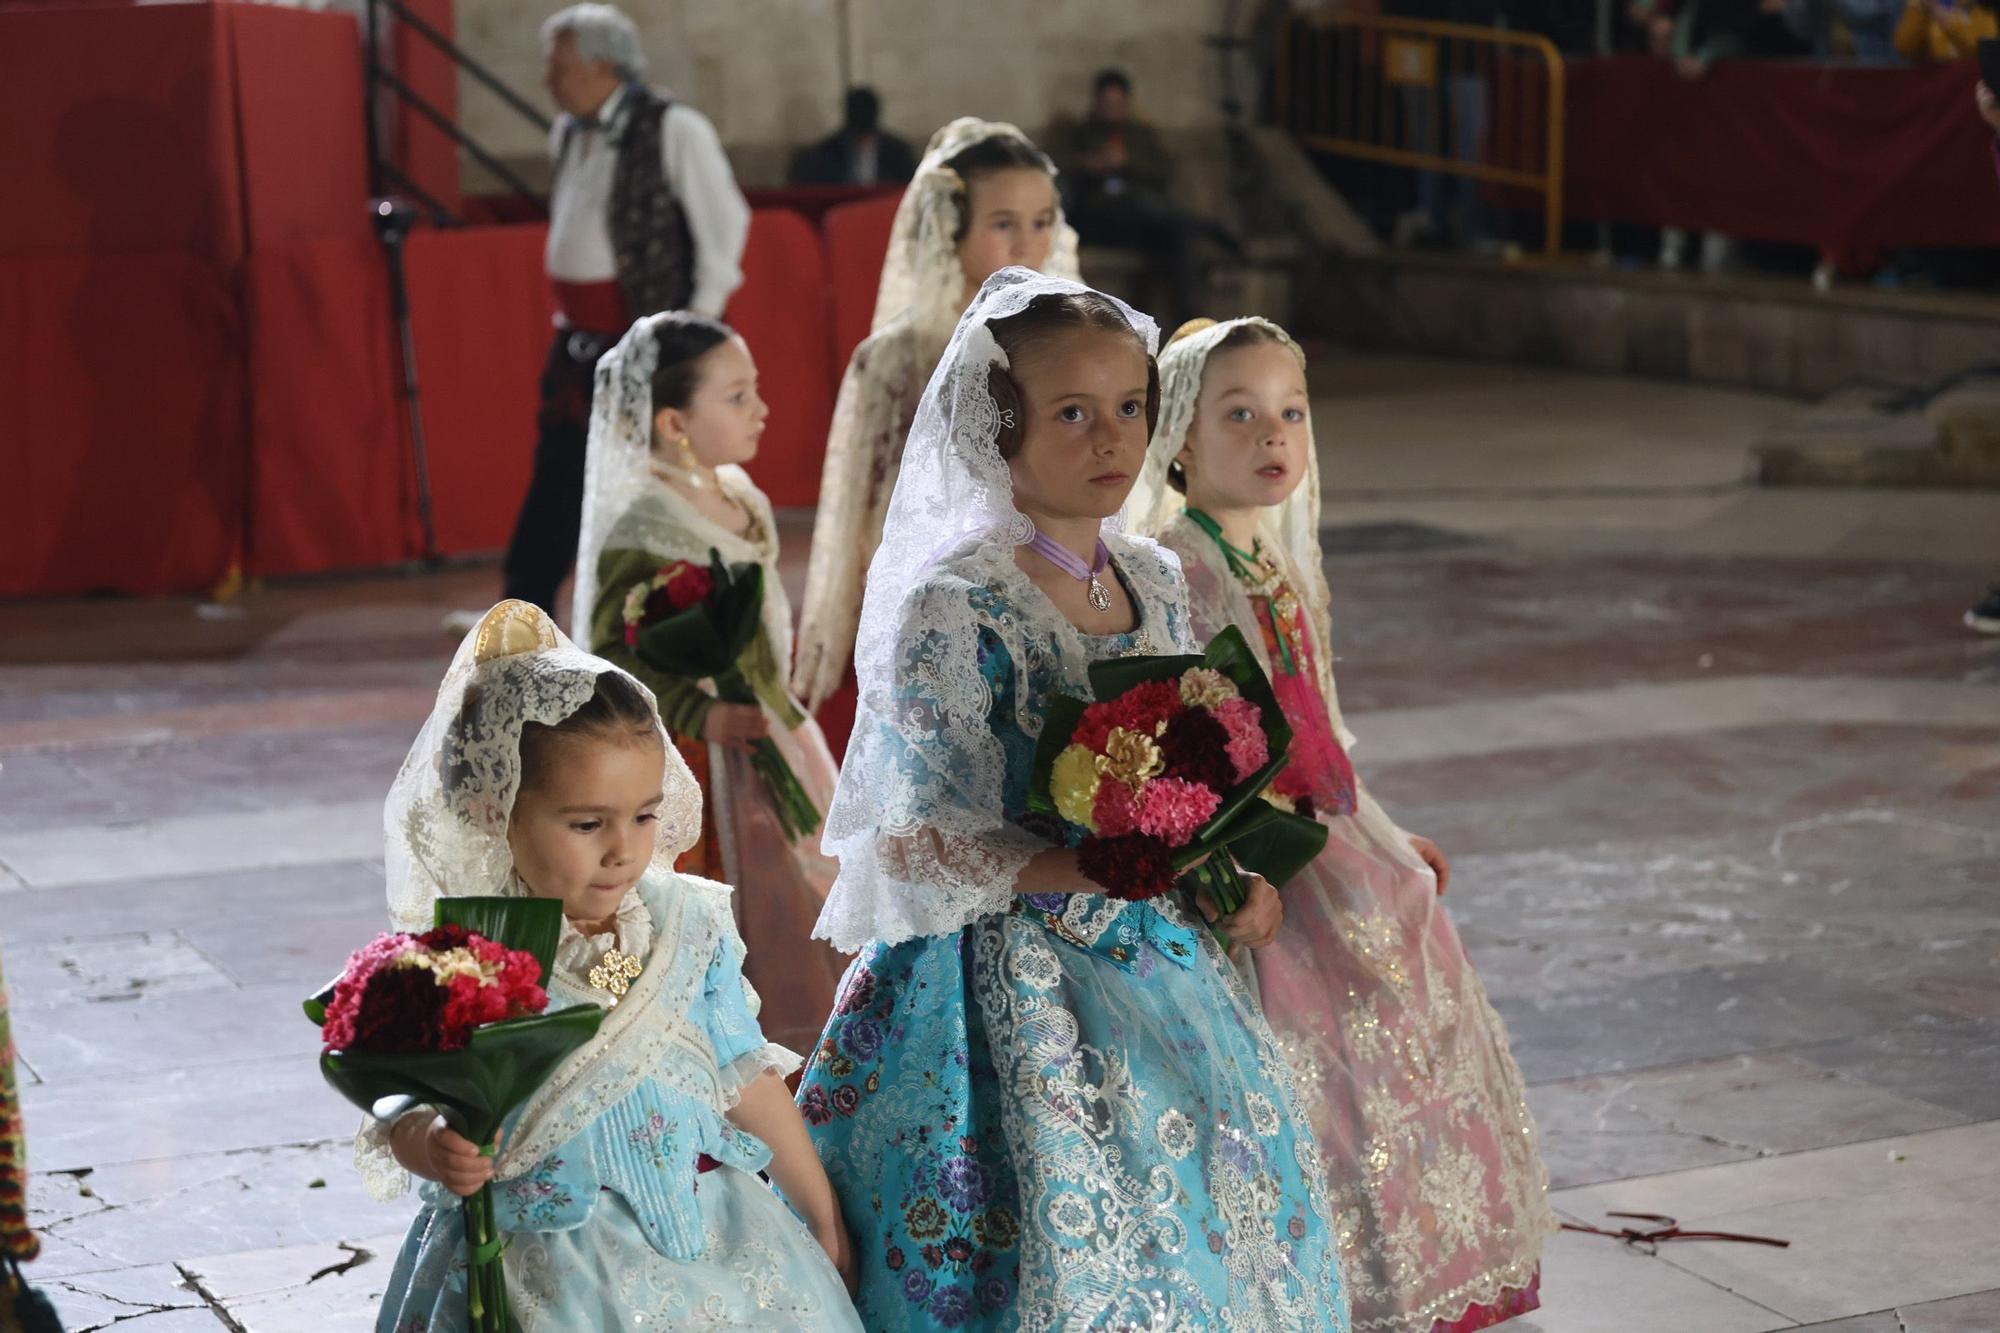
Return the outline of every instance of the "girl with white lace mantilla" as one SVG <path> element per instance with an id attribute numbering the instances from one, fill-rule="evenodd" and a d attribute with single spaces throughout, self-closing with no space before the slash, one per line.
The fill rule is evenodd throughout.
<path id="1" fill-rule="evenodd" d="M 552 1008 L 593 1003 L 609 1009 L 597 1036 L 568 1059 L 505 1127 L 497 1158 L 487 1158 L 428 1109 L 410 1112 L 386 1129 L 370 1121 L 357 1144 L 357 1160 L 378 1198 L 400 1194 L 412 1172 L 432 1183 L 387 1282 L 377 1333 L 447 1333 L 467 1327 L 461 1196 L 494 1182 L 505 1278 L 522 1333 L 581 1333 L 648 1328 L 860 1330 L 839 1270 L 852 1266 L 837 1204 L 784 1081 L 799 1057 L 763 1039 L 724 885 L 674 872 L 671 862 L 699 828 L 701 795 L 665 735 L 646 689 L 607 661 L 578 652 L 537 607 L 508 601 L 492 609 L 458 650 L 429 719 L 395 780 L 385 811 L 389 908 L 396 929 L 428 930 L 439 896 L 527 894 L 562 899 L 565 922 L 548 986 Z M 810 1229 L 756 1175 L 765 1170 Z"/>
<path id="2" fill-rule="evenodd" d="M 1276 943 L 1244 964 L 1293 1071 L 1330 1173 L 1326 1185 L 1339 1214 L 1344 1270 L 1356 1329 L 1408 1333 L 1470 1333 L 1536 1308 L 1540 1247 L 1555 1225 L 1522 1080 L 1501 1025 L 1439 899 L 1449 868 L 1432 843 L 1399 830 L 1355 777 L 1331 671 L 1328 594 L 1319 544 L 1320 489 L 1302 352 L 1281 328 L 1260 318 L 1187 325 L 1161 356 L 1162 408 L 1144 471 L 1125 512 L 1129 527 L 1155 535 L 1181 558 L 1198 640 L 1236 625 L 1259 654 L 1294 732 L 1290 763 L 1275 783 L 1277 798 L 1319 818 L 1330 830 L 1325 852 L 1284 887 L 1286 914 Z"/>
<path id="3" fill-rule="evenodd" d="M 1266 1025 L 1202 919 L 1170 899 L 1118 900 L 1083 875 L 1073 849 L 1082 831 L 1026 810 L 1030 768 L 1048 702 L 1056 693 L 1089 696 L 1088 665 L 1108 655 L 1191 651 L 1183 591 L 1173 558 L 1108 526 L 1138 473 L 1155 401 L 1151 321 L 1080 286 L 1011 267 L 990 278 L 964 317 L 924 396 L 872 567 L 856 646 L 861 705 L 827 831 L 842 870 L 818 929 L 841 948 L 860 950 L 801 1085 L 800 1103 L 842 1203 L 856 1247 L 862 1317 L 872 1329 L 1346 1330 L 1347 1320 L 1318 1150 L 1293 1105 L 1289 1072 Z M 1277 931 L 1276 891 L 1253 875 L 1249 902 L 1216 926 L 1235 943 L 1257 948 Z"/>
<path id="4" fill-rule="evenodd" d="M 880 282 L 870 336 L 854 350 L 840 388 L 826 452 L 804 596 L 793 688 L 812 713 L 843 688 L 861 608 L 863 581 L 876 546 L 920 396 L 962 312 L 988 276 L 1007 265 L 1021 265 L 1071 279 L 1078 277 L 1076 235 L 1063 219 L 1051 161 L 1015 126 L 966 117 L 938 130 L 898 208 Z"/>
<path id="5" fill-rule="evenodd" d="M 751 743 L 766 738 L 776 746 L 818 812 L 831 802 L 836 766 L 819 727 L 786 692 L 784 665 L 790 661 L 791 613 L 778 572 L 778 537 L 770 502 L 740 466 L 754 457 L 768 411 L 758 392 L 757 369 L 742 339 L 720 321 L 671 311 L 638 321 L 600 364 L 593 402 L 575 596 L 576 632 L 593 650 L 636 676 L 655 693 L 665 725 L 704 791 L 703 835 L 681 859 L 680 868 L 736 884 L 737 924 L 750 949 L 749 976 L 764 1000 L 763 1027 L 780 1043 L 804 1050 L 821 1031 L 845 959 L 809 936 L 838 868 L 821 850 L 817 830 L 792 839 L 752 763 Z M 755 563 L 763 568 L 762 629 L 737 665 L 758 696 L 755 703 L 725 703 L 691 680 L 659 673 L 627 645 L 624 618 L 628 594 L 677 560 L 706 568 L 713 550 L 728 564 Z"/>

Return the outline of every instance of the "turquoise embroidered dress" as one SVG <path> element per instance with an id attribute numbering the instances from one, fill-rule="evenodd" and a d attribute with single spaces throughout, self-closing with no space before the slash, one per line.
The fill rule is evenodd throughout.
<path id="1" fill-rule="evenodd" d="M 860 1263 L 862 1320 L 870 1329 L 1347 1329 L 1318 1149 L 1291 1104 L 1290 1077 L 1269 1031 L 1209 933 L 1170 902 L 1126 903 L 1096 895 L 1015 896 L 1012 879 L 1035 850 L 1076 841 L 1081 831 L 1024 809 L 1039 719 L 1053 693 L 1086 694 L 1088 662 L 1110 655 L 1188 651 L 1185 601 L 1174 566 L 1151 544 L 1113 537 L 1114 565 L 1142 618 L 1133 632 L 1095 637 L 1074 630 L 1015 566 L 1011 550 L 980 544 L 930 569 L 906 601 L 898 632 L 893 725 L 857 739 L 842 777 L 879 803 L 881 830 L 872 850 L 843 855 L 843 872 L 877 877 L 851 891 L 869 911 L 844 918 L 839 887 L 820 926 L 836 940 L 856 921 L 908 920 L 903 938 L 862 940 L 801 1086 L 800 1104 L 844 1209 Z M 997 794 L 1003 821 L 970 807 Z M 884 890 L 918 897 L 899 910 Z"/>
<path id="2" fill-rule="evenodd" d="M 513 1309 L 524 1333 L 576 1333 L 641 1329 L 839 1330 L 860 1328 L 840 1279 L 816 1241 L 756 1173 L 770 1161 L 770 1149 L 724 1116 L 745 1087 L 767 1070 L 789 1073 L 798 1057 L 763 1040 L 754 995 L 742 977 L 744 950 L 733 924 L 727 888 L 695 877 L 654 871 L 628 896 L 613 936 L 586 938 L 567 928 L 550 987 L 552 1006 L 606 1001 L 582 979 L 607 941 L 646 958 L 645 969 L 590 1045 L 564 1065 L 507 1129 L 496 1179 L 496 1207 L 508 1244 L 503 1261 Z M 376 1326 L 379 1333 L 440 1333 L 465 1328 L 464 1235 L 457 1198 L 426 1183 L 423 1206 L 395 1263 Z"/>

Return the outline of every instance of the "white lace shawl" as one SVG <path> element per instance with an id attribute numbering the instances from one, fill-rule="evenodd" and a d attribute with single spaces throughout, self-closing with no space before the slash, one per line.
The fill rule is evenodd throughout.
<path id="1" fill-rule="evenodd" d="M 520 1175 L 580 1134 L 647 1079 L 656 1079 L 723 1113 L 735 1106 L 744 1088 L 768 1070 L 787 1076 L 801 1065 L 798 1055 L 769 1043 L 719 1067 L 711 1044 L 689 1015 L 719 944 L 742 953 L 731 915 L 729 887 L 700 877 L 651 870 L 620 908 L 618 942 L 644 954 L 646 966 L 625 996 L 608 1013 L 596 1036 L 561 1065 L 520 1111 L 495 1162 L 496 1180 Z M 585 937 L 566 924 L 549 990 L 552 1009 L 586 1002 L 609 1006 L 609 996 L 588 985 L 587 970 L 601 956 L 604 937 Z M 394 1199 L 410 1182 L 388 1147 L 389 1126 L 370 1119 L 357 1141 L 356 1158 L 371 1196 Z M 753 1014 L 757 1002 L 744 982 Z"/>
<path id="2" fill-rule="evenodd" d="M 855 350 L 843 376 L 828 437 L 803 600 L 793 691 L 814 708 L 836 689 L 852 653 L 865 573 L 878 543 L 905 442 L 927 382 L 953 332 L 966 280 L 953 239 L 958 217 L 956 200 L 966 186 L 946 164 L 975 143 L 1002 136 L 1031 142 L 1013 125 L 967 117 L 952 121 L 934 134 L 914 179 L 899 204 L 880 281 L 870 335 Z M 1043 273 L 1079 281 L 1076 232 L 1062 217 L 1059 204 L 1055 238 Z"/>
<path id="3" fill-rule="evenodd" d="M 1231 573 L 1216 543 L 1185 517 L 1186 498 L 1168 483 L 1168 470 L 1181 452 L 1197 411 L 1208 356 L 1230 333 L 1243 326 L 1261 327 L 1276 336 L 1304 364 L 1303 351 L 1284 329 L 1263 318 L 1251 317 L 1216 323 L 1171 341 L 1159 356 L 1161 395 L 1160 412 L 1140 478 L 1121 513 L 1127 530 L 1154 536 L 1181 556 L 1196 604 L 1196 622 L 1210 622 L 1197 631 L 1206 638 L 1232 622 L 1242 628 L 1261 660 L 1264 655 L 1261 632 L 1248 596 Z M 1316 444 L 1308 422 L 1305 474 L 1286 502 L 1266 509 L 1260 517 L 1258 535 L 1267 552 L 1274 553 L 1308 614 L 1320 688 L 1344 747 L 1354 743 L 1338 711 L 1330 629 L 1330 595 L 1319 538 L 1321 505 L 1320 477 Z M 1226 613 L 1220 623 L 1213 623 L 1218 612 Z"/>
<path id="4" fill-rule="evenodd" d="M 850 953 L 866 942 L 949 932 L 1009 903 L 1018 869 L 1044 844 L 1006 823 L 1001 800 L 1002 769 L 986 718 L 985 687 L 976 669 L 976 638 L 983 617 L 1018 635 L 1025 654 L 1077 634 L 1042 596 L 1008 591 L 1026 579 L 1013 564 L 1013 548 L 1032 539 L 1034 526 L 1014 507 L 1011 474 L 998 449 L 999 412 L 988 387 L 988 371 L 1002 357 L 988 324 L 1024 310 L 1037 298 L 1087 290 L 1074 283 L 1008 267 L 989 279 L 964 315 L 928 386 L 906 447 L 879 548 L 871 564 L 855 654 L 859 695 L 856 722 L 822 843 L 842 868 L 814 933 Z M 1151 320 L 1118 306 L 1150 352 L 1158 334 Z M 1012 610 L 990 612 L 973 604 L 984 588 Z M 1063 660 L 1088 663 L 1078 640 Z M 1022 718 L 1024 730 L 1037 734 L 1039 719 Z M 1157 550 L 1120 542 L 1125 554 Z M 1181 594 L 1141 589 L 1156 600 Z"/>
<path id="5" fill-rule="evenodd" d="M 616 518 L 608 525 L 592 562 L 592 598 L 600 591 L 593 586 L 597 563 L 605 552 L 633 550 L 663 562 L 684 559 L 705 565 L 712 548 L 728 563 L 755 563 L 764 569 L 763 628 L 777 661 L 788 662 L 791 649 L 791 607 L 779 575 L 777 530 L 771 502 L 741 467 L 730 464 L 716 468 L 717 484 L 751 513 L 754 519 L 750 536 L 729 530 L 702 513 L 676 489 L 647 471 L 632 477 Z M 578 633 L 587 637 L 594 608 L 577 599 L 572 619 Z M 585 586 L 580 562 L 577 586 Z"/>

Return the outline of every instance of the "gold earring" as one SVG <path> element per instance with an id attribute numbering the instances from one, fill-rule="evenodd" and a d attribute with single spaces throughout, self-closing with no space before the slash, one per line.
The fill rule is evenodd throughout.
<path id="1" fill-rule="evenodd" d="M 692 486 L 700 489 L 705 483 L 689 437 L 684 434 L 676 441 L 680 457 L 681 466 Z"/>

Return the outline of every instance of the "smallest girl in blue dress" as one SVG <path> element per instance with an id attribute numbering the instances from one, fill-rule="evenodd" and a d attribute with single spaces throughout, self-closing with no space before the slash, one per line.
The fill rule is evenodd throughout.
<path id="1" fill-rule="evenodd" d="M 509 1123 L 491 1160 L 426 1108 L 362 1131 L 356 1158 L 378 1198 L 400 1193 L 412 1173 L 430 1182 L 385 1291 L 377 1333 L 447 1333 L 467 1327 L 462 1197 L 494 1181 L 506 1284 L 521 1333 L 667 1329 L 860 1330 L 841 1272 L 851 1269 L 847 1236 L 831 1188 L 784 1082 L 800 1058 L 763 1040 L 725 885 L 671 870 L 701 828 L 701 793 L 663 731 L 652 696 L 625 671 L 576 649 L 536 607 L 508 601 L 492 609 L 462 645 L 386 803 L 388 897 L 396 929 L 427 929 L 438 896 L 528 894 L 562 899 L 566 921 L 548 985 L 551 1008 L 593 1003 L 609 1010 L 596 1037 L 567 1060 Z M 757 1177 L 767 1171 L 785 1200 Z"/>

